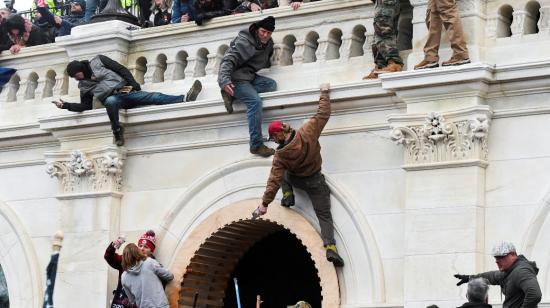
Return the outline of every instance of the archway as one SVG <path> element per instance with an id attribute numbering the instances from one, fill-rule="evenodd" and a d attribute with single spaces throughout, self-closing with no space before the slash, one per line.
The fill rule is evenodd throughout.
<path id="1" fill-rule="evenodd" d="M 242 307 L 254 307 L 257 295 L 261 295 L 263 301 L 262 308 L 283 307 L 304 299 L 315 307 L 321 307 L 321 287 L 317 269 L 307 249 L 297 237 L 284 227 L 268 220 L 240 220 L 225 226 L 217 231 L 204 241 L 191 260 L 183 279 L 179 300 L 180 307 L 192 307 L 195 295 L 197 294 L 197 307 L 236 307 L 236 295 L 232 277 L 238 278 Z"/>

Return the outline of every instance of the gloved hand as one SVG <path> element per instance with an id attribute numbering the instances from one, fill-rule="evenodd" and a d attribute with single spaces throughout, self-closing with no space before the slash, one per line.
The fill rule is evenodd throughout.
<path id="1" fill-rule="evenodd" d="M 455 285 L 460 286 L 461 284 L 468 283 L 470 279 L 470 275 L 467 275 L 455 274 L 454 277 L 460 280 L 460 281 Z"/>

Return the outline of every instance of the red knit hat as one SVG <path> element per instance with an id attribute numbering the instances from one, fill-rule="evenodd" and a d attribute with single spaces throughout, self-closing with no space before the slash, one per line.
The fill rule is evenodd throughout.
<path id="1" fill-rule="evenodd" d="M 138 242 L 138 246 L 142 246 L 143 244 L 147 245 L 151 252 L 154 252 L 156 245 L 156 236 L 154 231 L 153 230 L 149 230 L 139 238 Z"/>
<path id="2" fill-rule="evenodd" d="M 268 129 L 268 131 L 270 139 L 272 139 L 274 135 L 282 131 L 283 129 L 283 122 L 281 121 L 272 121 L 269 126 Z"/>

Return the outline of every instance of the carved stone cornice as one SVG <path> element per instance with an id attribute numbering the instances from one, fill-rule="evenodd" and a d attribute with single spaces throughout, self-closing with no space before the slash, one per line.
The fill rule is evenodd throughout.
<path id="1" fill-rule="evenodd" d="M 490 125 L 491 111 L 487 108 L 477 108 L 478 110 L 470 109 L 469 115 L 458 115 L 450 113 L 448 121 L 447 116 L 436 112 L 426 114 L 421 124 L 416 121 L 405 124 L 397 117 L 390 117 L 392 124 L 392 130 L 390 136 L 397 144 L 405 146 L 405 162 L 404 169 L 411 170 L 452 167 L 470 165 L 487 166 L 488 156 L 488 134 Z M 404 116 L 410 120 L 415 120 L 410 116 Z"/>
<path id="2" fill-rule="evenodd" d="M 120 197 L 122 189 L 122 176 L 124 161 L 126 157 L 126 150 L 110 146 L 102 149 L 86 151 L 77 150 L 51 153 L 45 153 L 47 163 L 46 170 L 50 177 L 59 179 L 59 197 L 77 196 L 86 195 L 102 195 L 109 194 Z"/>

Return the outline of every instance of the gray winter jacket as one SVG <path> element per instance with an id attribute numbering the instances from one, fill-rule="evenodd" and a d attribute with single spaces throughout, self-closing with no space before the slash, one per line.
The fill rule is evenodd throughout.
<path id="1" fill-rule="evenodd" d="M 106 68 L 98 56 L 96 56 L 90 60 L 90 67 L 96 80 L 80 80 L 78 86 L 81 91 L 85 93 L 92 93 L 96 98 L 102 102 L 104 101 L 106 97 L 110 96 L 115 89 L 118 89 L 127 84 L 124 78 L 110 69 Z"/>
<path id="2" fill-rule="evenodd" d="M 536 266 L 536 263 L 528 260 L 522 255 L 519 255 L 517 260 L 506 272 L 496 271 L 492 271 L 478 274 L 471 277 L 482 277 L 488 279 L 491 285 L 501 285 L 501 290 L 505 297 L 503 304 L 503 308 L 535 308 L 541 300 L 541 291 L 536 277 L 539 270 Z"/>
<path id="3" fill-rule="evenodd" d="M 221 88 L 233 81 L 251 81 L 255 78 L 257 70 L 270 67 L 270 59 L 273 52 L 273 42 L 271 38 L 266 44 L 262 44 L 257 37 L 254 24 L 248 29 L 242 30 L 238 33 L 237 37 L 233 39 L 221 62 L 218 77 L 218 83 Z"/>
<path id="4" fill-rule="evenodd" d="M 166 282 L 171 281 L 174 277 L 172 273 L 165 269 L 155 260 L 151 258 L 147 258 L 144 262 L 143 260 L 133 267 L 125 271 L 122 275 L 122 285 L 130 301 L 141 308 L 151 308 L 170 307 L 162 285 L 161 280 Z"/>

